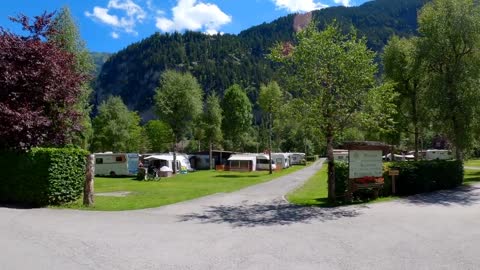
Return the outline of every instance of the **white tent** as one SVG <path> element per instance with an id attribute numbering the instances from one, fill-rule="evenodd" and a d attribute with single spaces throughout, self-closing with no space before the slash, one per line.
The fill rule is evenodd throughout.
<path id="1" fill-rule="evenodd" d="M 146 157 L 145 160 L 152 161 L 159 161 L 160 168 L 161 167 L 165 166 L 173 170 L 174 167 L 172 166 L 173 160 L 173 154 L 171 153 L 168 153 L 164 154 L 157 154 Z M 178 171 L 184 168 L 189 171 L 193 171 L 192 166 L 191 168 L 190 162 L 187 155 L 181 154 L 176 154 L 176 170 Z"/>

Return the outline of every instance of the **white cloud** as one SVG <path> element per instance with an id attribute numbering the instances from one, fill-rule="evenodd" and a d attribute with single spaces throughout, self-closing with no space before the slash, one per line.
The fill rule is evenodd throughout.
<path id="1" fill-rule="evenodd" d="M 172 10 L 173 17 L 169 19 L 162 16 L 156 18 L 156 27 L 164 32 L 179 31 L 186 30 L 203 31 L 210 34 L 218 33 L 218 29 L 222 26 L 231 22 L 232 19 L 230 15 L 225 14 L 217 5 L 209 3 L 205 3 L 194 0 L 178 0 L 177 4 Z"/>
<path id="2" fill-rule="evenodd" d="M 86 16 L 103 23 L 109 25 L 118 30 L 123 30 L 124 32 L 136 34 L 135 27 L 137 23 L 141 23 L 145 19 L 147 14 L 140 6 L 136 4 L 131 0 L 110 0 L 106 8 L 95 6 L 92 13 L 86 11 L 85 14 Z M 111 14 L 112 10 L 123 12 L 126 16 L 119 16 Z"/>
<path id="3" fill-rule="evenodd" d="M 119 38 L 119 34 L 116 32 L 111 32 L 111 37 L 114 39 L 118 39 Z"/>
<path id="4" fill-rule="evenodd" d="M 328 7 L 328 5 L 323 4 L 319 2 L 317 2 L 313 0 L 273 0 L 273 1 L 278 8 L 287 10 L 290 12 L 307 12 Z M 335 0 L 335 2 L 339 1 L 343 1 L 341 0 Z M 348 3 L 349 0 L 347 0 Z"/>
<path id="5" fill-rule="evenodd" d="M 344 6 L 351 6 L 350 0 L 334 0 L 335 3 L 340 4 Z"/>

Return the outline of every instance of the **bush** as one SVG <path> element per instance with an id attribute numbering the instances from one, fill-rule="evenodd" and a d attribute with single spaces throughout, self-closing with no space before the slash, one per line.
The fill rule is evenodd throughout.
<path id="1" fill-rule="evenodd" d="M 315 155 L 311 156 L 306 156 L 306 161 L 310 162 L 314 162 L 319 159 L 319 156 L 318 155 Z"/>
<path id="2" fill-rule="evenodd" d="M 388 196 L 392 195 L 392 180 L 388 173 L 389 169 L 399 169 L 400 176 L 396 176 L 396 195 L 404 196 L 444 189 L 449 189 L 457 187 L 463 183 L 463 164 L 459 161 L 433 160 L 435 161 L 424 161 L 392 162 L 384 163 L 384 185 L 381 191 L 381 196 Z M 344 194 L 347 188 L 348 182 L 348 176 L 349 170 L 348 163 L 336 161 L 335 164 L 336 186 L 336 194 L 340 196 Z"/>
<path id="3" fill-rule="evenodd" d="M 349 172 L 349 168 L 348 163 L 340 161 L 336 161 L 334 162 L 335 166 L 335 191 L 337 195 L 342 196 L 344 195 L 346 191 L 348 186 Z"/>
<path id="4" fill-rule="evenodd" d="M 3 167 L 2 172 L 4 176 L 0 181 L 0 202 L 27 204 L 35 206 L 57 205 L 74 201 L 78 199 L 82 193 L 85 176 L 86 158 L 87 152 L 77 148 L 34 148 L 28 152 L 6 152 L 0 153 L 0 163 Z"/>
<path id="5" fill-rule="evenodd" d="M 452 161 L 439 160 L 429 161 L 392 162 L 387 165 L 384 177 L 386 181 L 391 182 L 391 176 L 388 176 L 388 169 L 392 168 L 399 169 L 400 175 L 396 177 L 396 189 L 397 195 L 410 195 L 444 189 L 449 189 L 454 188 L 462 184 L 464 175 L 463 166 L 463 162 L 454 160 Z M 391 184 L 389 186 L 384 185 L 384 193 L 391 194 Z"/>

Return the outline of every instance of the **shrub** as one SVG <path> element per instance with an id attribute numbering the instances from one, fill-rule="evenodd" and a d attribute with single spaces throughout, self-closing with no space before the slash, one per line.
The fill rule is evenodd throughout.
<path id="1" fill-rule="evenodd" d="M 424 161 L 392 162 L 384 163 L 384 185 L 381 191 L 381 196 L 388 196 L 392 195 L 392 180 L 388 173 L 389 169 L 399 169 L 400 176 L 396 176 L 396 195 L 404 196 L 444 189 L 449 189 L 454 188 L 462 184 L 463 180 L 463 165 L 461 161 L 455 161 L 436 160 L 432 161 Z M 342 162 L 335 162 L 336 188 L 336 193 L 341 196 L 345 193 L 348 183 L 348 174 L 349 172 L 348 163 Z"/>
<path id="2" fill-rule="evenodd" d="M 316 162 L 314 161 L 318 160 L 319 156 L 318 155 L 314 155 L 312 156 L 306 156 L 306 161 L 311 162 Z"/>
<path id="3" fill-rule="evenodd" d="M 56 205 L 75 201 L 82 193 L 85 176 L 86 156 L 88 153 L 83 150 L 75 148 L 34 148 L 27 152 L 6 152 L 0 153 L 0 163 L 4 168 L 2 171 L 4 176 L 0 180 L 0 201 L 5 202 L 26 204 L 35 206 Z"/>
<path id="4" fill-rule="evenodd" d="M 349 168 L 348 163 L 340 161 L 336 161 L 334 162 L 335 166 L 335 191 L 339 196 L 343 196 L 345 193 L 347 189 L 349 176 Z"/>
<path id="5" fill-rule="evenodd" d="M 410 195 L 444 189 L 449 189 L 454 188 L 462 184 L 464 175 L 463 166 L 463 162 L 454 160 L 452 161 L 438 160 L 428 161 L 393 162 L 387 165 L 386 169 L 392 168 L 399 169 L 400 175 L 396 177 L 396 191 L 398 195 Z M 390 187 L 384 186 L 384 192 L 390 194 L 391 192 L 391 184 Z M 391 182 L 391 178 L 388 174 L 388 170 L 385 171 L 385 179 Z"/>

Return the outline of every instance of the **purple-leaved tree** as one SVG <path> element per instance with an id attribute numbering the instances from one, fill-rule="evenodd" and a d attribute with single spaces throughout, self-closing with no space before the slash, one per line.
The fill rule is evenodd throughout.
<path id="1" fill-rule="evenodd" d="M 74 105 L 78 102 L 81 92 L 81 85 L 89 77 L 75 70 L 74 61 L 74 55 L 61 49 L 52 41 L 48 41 L 48 37 L 55 34 L 52 25 L 52 14 L 45 13 L 40 16 L 36 16 L 32 24 L 29 18 L 23 15 L 11 19 L 21 24 L 24 30 L 29 32 L 29 36 L 20 36 L 0 27 L 0 150 L 23 150 L 38 146 L 62 146 L 66 141 L 68 135 L 81 128 L 79 113 Z"/>

